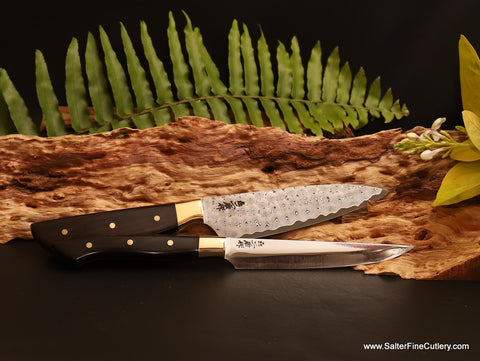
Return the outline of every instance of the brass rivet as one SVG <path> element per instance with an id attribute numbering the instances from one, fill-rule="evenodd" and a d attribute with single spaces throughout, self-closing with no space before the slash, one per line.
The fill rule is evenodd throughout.
<path id="1" fill-rule="evenodd" d="M 156 221 L 156 222 L 160 221 L 161 217 L 159 215 L 155 215 L 154 217 L 154 221 Z"/>
<path id="2" fill-rule="evenodd" d="M 61 232 L 62 235 L 66 236 L 68 233 L 68 229 L 62 229 Z"/>
<path id="3" fill-rule="evenodd" d="M 109 224 L 109 228 L 112 229 L 114 229 L 116 226 L 117 225 L 113 222 Z"/>
<path id="4" fill-rule="evenodd" d="M 168 246 L 173 246 L 174 242 L 173 240 L 168 240 L 167 243 Z"/>
<path id="5" fill-rule="evenodd" d="M 132 246 L 134 243 L 135 242 L 131 239 L 128 239 L 127 241 L 127 245 Z"/>
<path id="6" fill-rule="evenodd" d="M 86 244 L 86 248 L 90 249 L 90 248 L 94 247 L 93 246 L 92 242 L 87 242 Z"/>

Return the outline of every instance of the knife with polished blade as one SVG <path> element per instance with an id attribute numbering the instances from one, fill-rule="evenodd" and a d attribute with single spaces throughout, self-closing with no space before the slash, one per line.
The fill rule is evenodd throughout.
<path id="1" fill-rule="evenodd" d="M 74 264 L 79 264 L 108 259 L 134 259 L 140 257 L 158 260 L 213 257 L 223 257 L 237 269 L 300 269 L 346 267 L 381 262 L 400 256 L 410 250 L 412 246 L 385 244 L 309 241 L 274 239 L 229 238 L 156 235 L 149 236 L 103 236 L 87 237 L 73 241 L 69 240 L 51 240 L 42 242 L 44 246 L 62 258 Z"/>
<path id="2" fill-rule="evenodd" d="M 189 202 L 133 208 L 75 216 L 34 223 L 31 227 L 33 237 L 41 241 L 55 239 L 63 240 L 83 238 L 88 236 L 149 235 L 163 233 L 172 230 L 194 219 L 201 219 L 221 237 L 239 237 L 254 238 L 263 237 L 305 227 L 338 217 L 364 207 L 368 201 L 377 201 L 389 192 L 377 187 L 347 184 L 320 185 L 300 186 L 271 190 L 211 197 Z"/>

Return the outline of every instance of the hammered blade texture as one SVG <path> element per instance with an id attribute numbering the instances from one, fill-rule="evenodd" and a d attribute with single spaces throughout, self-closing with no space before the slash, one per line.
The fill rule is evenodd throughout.
<path id="1" fill-rule="evenodd" d="M 301 186 L 273 190 L 236 194 L 202 199 L 204 222 L 214 229 L 219 236 L 228 237 L 250 237 L 254 238 L 279 233 L 317 223 L 327 220 L 363 207 L 367 201 L 381 198 L 387 192 L 380 188 L 366 186 L 345 184 Z"/>

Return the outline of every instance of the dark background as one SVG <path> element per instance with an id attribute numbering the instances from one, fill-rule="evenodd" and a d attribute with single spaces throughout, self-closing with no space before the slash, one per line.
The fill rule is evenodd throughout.
<path id="1" fill-rule="evenodd" d="M 352 270 L 283 271 L 235 271 L 223 261 L 158 265 L 106 265 L 77 270 L 66 269 L 57 264 L 36 244 L 30 241 L 14 241 L 0 248 L 0 361 L 61 360 L 402 360 L 475 360 L 480 356 L 480 344 L 478 340 L 479 296 L 478 282 L 424 282 L 377 276 L 367 276 Z M 0 26 L 0 66 L 6 68 L 36 119 L 40 116 L 35 96 L 34 75 L 34 52 L 38 47 L 45 55 L 59 99 L 63 103 L 63 72 L 66 49 L 72 37 L 78 37 L 83 50 L 89 30 L 98 36 L 98 26 L 103 24 L 120 55 L 119 21 L 123 21 L 134 40 L 138 40 L 139 20 L 145 20 L 162 59 L 168 63 L 166 32 L 169 9 L 174 12 L 179 31 L 184 25 L 181 10 L 185 10 L 202 32 L 207 47 L 220 68 L 226 68 L 227 36 L 233 18 L 248 25 L 256 40 L 260 24 L 272 47 L 278 39 L 288 45 L 293 35 L 298 36 L 305 60 L 316 41 L 320 39 L 325 55 L 338 45 L 342 61 L 349 61 L 353 71 L 363 66 L 370 82 L 380 74 L 384 91 L 391 86 L 395 97 L 408 105 L 412 115 L 388 126 L 408 129 L 416 125 L 428 125 L 440 115 L 448 118 L 447 129 L 461 123 L 461 102 L 458 73 L 458 39 L 462 33 L 480 50 L 480 2 L 474 1 L 275 1 L 150 1 L 112 2 L 87 0 L 79 2 L 11 2 L 2 6 Z M 470 351 L 363 351 L 363 344 L 372 342 L 469 343 Z M 377 121 L 364 131 L 373 131 L 387 127 Z"/>
<path id="2" fill-rule="evenodd" d="M 353 72 L 364 66 L 370 84 L 376 76 L 381 76 L 383 91 L 392 87 L 394 96 L 408 105 L 412 115 L 404 121 L 394 123 L 390 126 L 407 128 L 419 124 L 431 124 L 436 117 L 445 116 L 448 120 L 447 128 L 461 123 L 461 103 L 458 72 L 458 38 L 463 33 L 476 48 L 480 48 L 480 28 L 478 21 L 480 6 L 477 1 L 320 1 L 301 0 L 291 1 L 254 0 L 232 1 L 180 1 L 170 2 L 138 0 L 134 2 L 87 0 L 73 3 L 47 1 L 26 3 L 14 2 L 2 11 L 0 66 L 5 68 L 32 110 L 33 116 L 38 117 L 34 80 L 34 51 L 39 48 L 45 56 L 60 103 L 65 103 L 63 83 L 65 54 L 72 37 L 77 37 L 83 54 L 88 31 L 98 37 L 98 26 L 102 25 L 107 31 L 118 54 L 122 57 L 119 21 L 123 22 L 133 39 L 139 41 L 139 20 L 145 20 L 161 59 L 169 66 L 169 61 L 166 31 L 168 24 L 168 11 L 173 11 L 180 33 L 185 23 L 181 10 L 187 11 L 195 27 L 199 27 L 212 57 L 222 70 L 226 69 L 227 37 L 233 18 L 248 26 L 254 39 L 259 38 L 258 24 L 262 27 L 273 52 L 278 40 L 289 46 L 292 36 L 298 36 L 305 63 L 315 42 L 320 39 L 325 59 L 335 46 L 339 46 L 342 61 L 349 61 Z M 377 130 L 385 126 L 381 122 L 373 124 Z"/>

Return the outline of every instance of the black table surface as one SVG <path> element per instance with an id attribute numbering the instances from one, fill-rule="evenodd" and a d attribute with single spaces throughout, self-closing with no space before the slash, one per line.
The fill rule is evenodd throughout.
<path id="1" fill-rule="evenodd" d="M 77 269 L 66 268 L 56 262 L 34 241 L 16 240 L 0 247 L 0 361 L 153 360 L 289 360 L 479 360 L 480 287 L 478 282 L 405 280 L 394 277 L 368 275 L 349 269 L 281 271 L 236 271 L 224 260 L 189 261 L 176 264 L 106 264 Z M 407 129 L 416 125 L 428 125 L 439 116 L 447 116 L 447 129 L 461 123 L 461 101 L 458 74 L 457 43 L 463 33 L 480 50 L 480 3 L 476 1 L 323 1 L 297 0 L 293 2 L 250 0 L 236 1 L 178 1 L 171 4 L 158 1 L 139 0 L 134 2 L 86 0 L 76 3 L 45 0 L 36 2 L 11 1 L 8 8 L 2 9 L 0 66 L 6 68 L 29 106 L 35 108 L 34 67 L 34 49 L 41 49 L 46 58 L 54 85 L 61 90 L 65 53 L 70 39 L 75 35 L 84 47 L 87 31 L 98 32 L 98 26 L 103 24 L 116 48 L 120 43 L 118 22 L 123 20 L 138 46 L 138 20 L 145 19 L 154 40 L 165 43 L 159 49 L 166 52 L 165 35 L 169 10 L 173 10 L 181 28 L 184 24 L 180 10 L 184 9 L 201 30 L 207 45 L 219 66 L 226 65 L 226 38 L 233 18 L 246 23 L 257 36 L 259 23 L 272 45 L 279 39 L 288 45 L 292 36 L 297 35 L 305 57 L 318 39 L 327 55 L 338 44 L 342 60 L 349 61 L 353 71 L 364 65 L 369 81 L 381 74 L 383 90 L 392 87 L 394 95 L 409 106 L 411 116 L 387 126 L 378 121 L 373 127 L 400 127 Z M 438 350 L 443 345 L 464 345 L 468 350 Z M 365 350 L 366 344 L 381 344 L 385 350 Z M 59 91 L 59 101 L 65 103 Z"/>
<path id="2" fill-rule="evenodd" d="M 480 355 L 478 334 L 480 290 L 477 282 L 403 280 L 395 277 L 366 275 L 350 269 L 271 271 L 234 270 L 227 261 L 215 259 L 163 264 L 98 264 L 78 269 L 66 268 L 58 263 L 35 242 L 17 240 L 0 249 L 2 295 L 0 299 L 0 359 L 8 361 L 33 360 L 351 360 L 403 360 L 407 357 L 417 360 L 473 360 Z M 468 344 L 469 350 L 455 351 L 435 350 L 436 344 Z M 416 345 L 427 345 L 431 350 L 399 350 L 409 343 Z M 365 350 L 365 344 L 379 343 L 389 349 L 382 351 Z"/>

